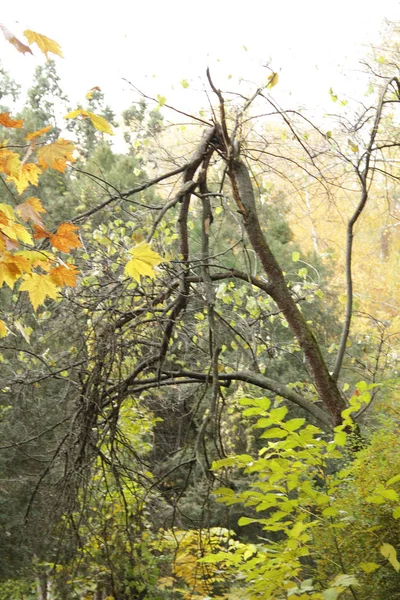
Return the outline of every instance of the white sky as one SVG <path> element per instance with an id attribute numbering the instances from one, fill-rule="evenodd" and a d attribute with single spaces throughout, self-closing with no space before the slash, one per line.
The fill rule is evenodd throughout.
<path id="1" fill-rule="evenodd" d="M 93 86 L 100 86 L 106 95 L 106 100 L 117 112 L 129 106 L 134 96 L 122 78 L 126 78 L 149 94 L 161 94 L 184 110 L 194 108 L 193 90 L 203 89 L 206 67 L 210 66 L 216 84 L 224 89 L 227 74 L 232 74 L 231 90 L 240 77 L 261 84 L 269 73 L 261 65 L 267 62 L 280 73 L 280 82 L 273 92 L 282 103 L 324 105 L 331 109 L 328 92 L 331 85 L 336 93 L 352 94 L 361 91 L 355 87 L 357 63 L 366 53 L 368 44 L 378 44 L 383 19 L 400 20 L 399 0 L 273 0 L 203 0 L 199 2 L 176 0 L 102 0 L 70 0 L 63 2 L 44 0 L 20 0 L 2 7 L 0 21 L 24 42 L 22 32 L 28 28 L 53 38 L 61 45 L 65 58 L 57 60 L 65 92 L 71 97 L 71 104 L 84 100 L 85 93 Z M 44 62 L 44 56 L 37 50 L 34 57 L 20 54 L 5 40 L 0 39 L 0 57 L 4 65 L 21 84 L 30 81 L 35 65 Z M 179 83 L 184 78 L 190 82 L 190 90 L 184 90 Z"/>

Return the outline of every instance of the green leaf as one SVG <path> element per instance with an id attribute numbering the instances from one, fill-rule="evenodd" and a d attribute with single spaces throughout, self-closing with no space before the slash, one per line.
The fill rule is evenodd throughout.
<path id="1" fill-rule="evenodd" d="M 397 559 L 397 555 L 396 550 L 391 544 L 385 543 L 383 543 L 379 550 L 383 557 L 386 558 L 396 571 L 396 572 L 400 572 L 400 564 Z"/>
<path id="2" fill-rule="evenodd" d="M 160 95 L 157 95 L 156 98 L 158 102 L 160 107 L 164 106 L 166 102 L 166 98 Z"/>
<path id="3" fill-rule="evenodd" d="M 287 430 L 291 432 L 295 431 L 304 425 L 306 419 L 302 418 L 295 418 L 297 419 L 292 419 L 288 421 L 286 421 L 284 425 Z"/>
<path id="4" fill-rule="evenodd" d="M 258 522 L 258 520 L 245 517 L 241 517 L 238 521 L 238 525 L 240 526 L 244 526 L 250 524 Z"/>
<path id="5" fill-rule="evenodd" d="M 330 588 L 328 589 L 323 591 L 322 596 L 324 600 L 337 600 L 338 597 L 341 592 L 341 590 L 336 588 Z"/>
<path id="6" fill-rule="evenodd" d="M 286 415 L 288 411 L 288 409 L 285 405 L 281 407 L 272 409 L 269 414 L 270 418 L 276 421 L 282 421 Z"/>
<path id="7" fill-rule="evenodd" d="M 292 252 L 292 261 L 294 262 L 298 262 L 300 259 L 300 253 L 296 251 L 294 252 Z"/>
<path id="8" fill-rule="evenodd" d="M 368 574 L 380 568 L 380 565 L 376 563 L 372 562 L 366 562 L 364 563 L 360 563 L 360 566 L 363 571 Z"/>
<path id="9" fill-rule="evenodd" d="M 396 507 L 398 508 L 394 509 L 392 514 L 394 519 L 399 519 L 400 517 L 400 507 Z"/>
<path id="10" fill-rule="evenodd" d="M 346 444 L 347 436 L 345 432 L 341 431 L 336 433 L 335 432 L 334 440 L 337 445 L 341 446 L 345 446 Z"/>
<path id="11" fill-rule="evenodd" d="M 355 586 L 359 585 L 359 584 L 355 576 L 351 575 L 343 574 L 341 574 L 336 576 L 332 583 L 333 586 L 347 587 L 351 586 Z"/>
<path id="12" fill-rule="evenodd" d="M 284 430 L 279 427 L 272 427 L 264 432 L 260 437 L 269 439 L 270 438 L 283 438 L 287 437 L 288 433 L 288 432 Z"/>
<path id="13" fill-rule="evenodd" d="M 189 87 L 189 84 L 187 80 L 186 79 L 182 79 L 180 83 L 181 83 L 182 87 L 186 89 Z"/>
<path id="14" fill-rule="evenodd" d="M 399 474 L 389 479 L 386 483 L 386 485 L 389 486 L 400 481 L 400 474 Z"/>

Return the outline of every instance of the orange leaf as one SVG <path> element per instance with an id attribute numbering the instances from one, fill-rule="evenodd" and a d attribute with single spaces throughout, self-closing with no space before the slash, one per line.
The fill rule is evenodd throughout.
<path id="1" fill-rule="evenodd" d="M 0 124 L 8 128 L 21 128 L 23 125 L 24 119 L 14 120 L 10 118 L 10 114 L 11 113 L 7 112 L 5 113 L 1 113 L 0 116 Z"/>
<path id="2" fill-rule="evenodd" d="M 48 233 L 43 227 L 36 225 L 34 225 L 34 238 L 36 239 L 49 238 L 51 234 Z"/>
<path id="3" fill-rule="evenodd" d="M 69 264 L 66 266 L 59 266 L 52 269 L 49 273 L 52 280 L 55 284 L 61 287 L 66 286 L 72 287 L 76 287 L 77 280 L 78 270 L 74 265 Z"/>
<path id="4" fill-rule="evenodd" d="M 79 238 L 75 232 L 80 228 L 70 223 L 62 223 L 58 228 L 56 234 L 49 233 L 48 236 L 50 240 L 52 246 L 63 252 L 68 253 L 72 249 L 82 247 L 82 245 Z"/>
<path id="5" fill-rule="evenodd" d="M 28 141 L 32 140 L 38 137 L 43 135 L 52 129 L 52 127 L 53 126 L 49 125 L 45 127 L 40 129 L 25 136 L 25 140 Z"/>
<path id="6" fill-rule="evenodd" d="M 38 161 L 39 165 L 44 169 L 51 168 L 64 172 L 68 162 L 74 162 L 75 159 L 72 154 L 75 148 L 73 142 L 60 138 L 54 142 L 40 148 L 37 153 Z"/>
<path id="7" fill-rule="evenodd" d="M 31 49 L 15 37 L 7 28 L 2 25 L 0 25 L 0 29 L 2 29 L 4 36 L 6 39 L 8 41 L 20 52 L 24 54 L 28 52 L 29 53 L 33 54 Z"/>
<path id="8" fill-rule="evenodd" d="M 42 213 L 47 211 L 43 207 L 39 199 L 34 197 L 30 197 L 23 203 L 19 204 L 16 208 L 17 213 L 18 213 L 22 220 L 26 221 L 30 220 L 36 225 L 42 228 L 45 227 L 41 217 L 38 213 Z"/>
<path id="9" fill-rule="evenodd" d="M 19 155 L 9 150 L 5 149 L 0 149 L 0 171 L 11 177 L 18 177 L 21 169 L 21 163 Z"/>

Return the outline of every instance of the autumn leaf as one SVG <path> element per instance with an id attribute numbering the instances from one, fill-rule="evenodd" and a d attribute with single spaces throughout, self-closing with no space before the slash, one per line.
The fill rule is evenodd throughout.
<path id="1" fill-rule="evenodd" d="M 114 135 L 111 125 L 102 117 L 93 113 L 80 108 L 67 114 L 64 118 L 67 119 L 73 119 L 79 116 L 83 118 L 89 118 L 95 128 L 99 131 L 106 133 L 110 135 Z"/>
<path id="2" fill-rule="evenodd" d="M 379 550 L 382 556 L 387 559 L 396 571 L 399 572 L 400 570 L 400 564 L 397 558 L 397 555 L 396 550 L 392 545 L 387 543 L 383 543 L 380 547 Z"/>
<path id="3" fill-rule="evenodd" d="M 101 91 L 101 88 L 99 86 L 95 86 L 91 88 L 86 95 L 86 97 L 89 101 L 93 96 L 94 91 Z"/>
<path id="4" fill-rule="evenodd" d="M 23 257 L 14 255 L 7 251 L 2 254 L 0 262 L 0 289 L 5 282 L 12 290 L 15 283 L 24 273 L 30 273 L 31 269 L 31 263 Z"/>
<path id="5" fill-rule="evenodd" d="M 270 89 L 277 85 L 278 81 L 279 81 L 279 77 L 278 73 L 274 72 L 268 76 L 268 83 L 266 87 Z"/>
<path id="6" fill-rule="evenodd" d="M 61 287 L 65 286 L 72 287 L 76 287 L 77 281 L 77 276 L 79 273 L 78 269 L 74 265 L 68 264 L 65 266 L 60 265 L 56 267 L 51 270 L 49 274 L 52 280 L 56 285 Z"/>
<path id="7" fill-rule="evenodd" d="M 41 34 L 39 34 L 30 30 L 25 30 L 24 34 L 27 39 L 29 44 L 36 43 L 41 51 L 45 54 L 45 55 L 48 60 L 48 52 L 59 55 L 61 57 L 63 57 L 59 44 L 53 40 Z"/>
<path id="8" fill-rule="evenodd" d="M 56 300 L 58 295 L 59 289 L 52 280 L 50 274 L 42 275 L 37 273 L 34 273 L 24 276 L 24 280 L 20 287 L 20 291 L 27 291 L 31 302 L 36 313 L 37 308 L 42 304 L 47 296 L 55 300 Z"/>
<path id="9" fill-rule="evenodd" d="M 62 223 L 58 228 L 56 234 L 49 234 L 50 244 L 55 248 L 63 252 L 68 253 L 72 249 L 82 247 L 81 241 L 75 232 L 80 229 L 78 227 L 70 223 Z"/>
<path id="10" fill-rule="evenodd" d="M 39 137 L 43 135 L 52 129 L 52 126 L 50 125 L 47 126 L 42 128 L 36 131 L 26 135 L 25 138 L 26 141 L 30 141 Z"/>
<path id="11" fill-rule="evenodd" d="M 8 128 L 21 128 L 23 125 L 24 121 L 23 119 L 15 120 L 14 120 L 10 118 L 10 114 L 11 113 L 7 112 L 5 113 L 1 113 L 0 116 L 0 124 Z"/>
<path id="12" fill-rule="evenodd" d="M 8 331 L 6 325 L 4 321 L 0 320 L 0 338 L 5 337 L 8 335 Z"/>
<path id="13" fill-rule="evenodd" d="M 68 162 L 74 162 L 75 159 L 72 154 L 75 148 L 73 142 L 60 138 L 55 141 L 38 149 L 37 155 L 39 164 L 43 169 L 52 168 L 61 172 L 65 171 Z"/>
<path id="14" fill-rule="evenodd" d="M 28 52 L 29 53 L 33 54 L 31 49 L 26 45 L 19 40 L 4 26 L 0 24 L 0 28 L 2 29 L 4 36 L 6 39 L 8 41 L 20 52 L 24 54 Z"/>
<path id="15" fill-rule="evenodd" d="M 21 169 L 21 163 L 20 158 L 18 154 L 6 149 L 0 149 L 0 172 L 4 173 L 11 177 L 18 177 Z"/>
<path id="16" fill-rule="evenodd" d="M 12 181 L 16 187 L 19 194 L 20 194 L 30 185 L 38 186 L 39 176 L 42 171 L 36 164 L 33 163 L 21 164 L 17 173 L 8 177 L 6 181 Z"/>
<path id="17" fill-rule="evenodd" d="M 25 202 L 20 204 L 16 206 L 16 211 L 22 220 L 26 221 L 30 220 L 39 227 L 44 228 L 44 224 L 41 217 L 39 213 L 45 213 L 46 211 L 42 205 L 40 199 L 33 197 L 29 197 Z"/>
<path id="18" fill-rule="evenodd" d="M 153 251 L 148 243 L 145 242 L 140 244 L 129 251 L 133 258 L 125 265 L 125 274 L 140 282 L 140 276 L 146 276 L 155 278 L 156 274 L 153 267 L 165 261 L 160 255 Z"/>

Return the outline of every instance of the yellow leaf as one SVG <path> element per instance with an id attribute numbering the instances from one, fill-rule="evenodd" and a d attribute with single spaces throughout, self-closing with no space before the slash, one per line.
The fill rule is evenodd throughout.
<path id="1" fill-rule="evenodd" d="M 15 283 L 24 273 L 29 273 L 31 269 L 31 264 L 24 257 L 11 254 L 12 253 L 6 251 L 1 255 L 0 266 L 0 289 L 5 282 L 12 290 Z"/>
<path id="2" fill-rule="evenodd" d="M 17 223 L 13 225 L 13 229 L 18 239 L 22 241 L 24 243 L 31 245 L 33 245 L 33 241 L 31 236 L 30 234 L 25 228 L 22 224 Z"/>
<path id="3" fill-rule="evenodd" d="M 400 572 L 400 564 L 397 558 L 397 555 L 396 550 L 391 544 L 385 543 L 383 543 L 379 550 L 383 557 L 387 559 L 396 571 L 396 572 Z"/>
<path id="4" fill-rule="evenodd" d="M 0 338 L 5 337 L 8 335 L 8 331 L 6 325 L 4 321 L 0 320 Z"/>
<path id="5" fill-rule="evenodd" d="M 48 52 L 59 55 L 61 57 L 63 57 L 59 44 L 53 40 L 41 34 L 39 34 L 30 30 L 25 30 L 24 34 L 27 39 L 29 44 L 36 43 L 41 51 L 45 54 L 45 55 L 48 60 Z"/>
<path id="6" fill-rule="evenodd" d="M 359 146 L 352 141 L 353 140 L 348 139 L 348 144 L 351 150 L 355 153 L 357 153 L 359 150 Z"/>
<path id="7" fill-rule="evenodd" d="M 0 124 L 8 128 L 21 128 L 23 125 L 23 119 L 15 120 L 14 120 L 10 118 L 10 114 L 11 113 L 7 112 L 5 113 L 1 113 L 0 116 Z"/>
<path id="8" fill-rule="evenodd" d="M 39 177 L 41 170 L 38 166 L 33 163 L 22 164 L 17 174 L 11 175 L 8 177 L 7 181 L 13 181 L 16 187 L 19 194 L 20 194 L 31 184 L 36 186 L 38 185 Z"/>
<path id="9" fill-rule="evenodd" d="M 0 149 L 0 171 L 11 177 L 18 177 L 21 169 L 21 163 L 19 155 L 13 152 L 6 149 Z"/>
<path id="10" fill-rule="evenodd" d="M 15 37 L 7 28 L 2 25 L 0 25 L 0 29 L 2 29 L 4 36 L 6 39 L 8 41 L 20 52 L 24 54 L 28 52 L 32 54 L 33 54 L 31 49 Z"/>
<path id="11" fill-rule="evenodd" d="M 268 83 L 266 87 L 270 89 L 274 87 L 278 82 L 279 81 L 279 77 L 278 73 L 274 72 L 268 76 Z"/>
<path id="12" fill-rule="evenodd" d="M 140 283 L 140 276 L 147 276 L 155 279 L 156 274 L 153 267 L 165 261 L 160 255 L 153 251 L 148 243 L 145 242 L 129 250 L 133 257 L 125 266 L 125 274 L 133 278 Z"/>
<path id="13" fill-rule="evenodd" d="M 53 299 L 57 299 L 59 288 L 54 283 L 49 275 L 42 275 L 35 273 L 24 276 L 24 280 L 20 287 L 20 291 L 27 291 L 35 312 L 48 296 Z"/>
<path id="14" fill-rule="evenodd" d="M 39 164 L 43 169 L 52 168 L 61 172 L 64 172 L 68 162 L 74 162 L 75 160 L 72 154 L 75 148 L 73 142 L 60 138 L 54 142 L 40 148 L 37 153 L 38 161 Z"/>
<path id="15" fill-rule="evenodd" d="M 43 135 L 52 129 L 52 126 L 50 125 L 47 126 L 42 128 L 41 129 L 26 135 L 25 138 L 26 141 L 30 141 L 34 139 Z"/>
<path id="16" fill-rule="evenodd" d="M 95 128 L 100 131 L 104 132 L 111 135 L 114 135 L 111 125 L 102 117 L 91 112 L 87 111 L 83 109 L 77 109 L 69 113 L 63 118 L 68 119 L 72 119 L 80 116 L 83 118 L 89 118 Z"/>

